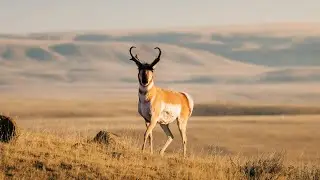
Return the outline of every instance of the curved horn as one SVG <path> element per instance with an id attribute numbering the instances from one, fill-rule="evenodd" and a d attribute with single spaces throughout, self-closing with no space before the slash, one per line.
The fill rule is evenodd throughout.
<path id="1" fill-rule="evenodd" d="M 131 56 L 130 60 L 134 61 L 137 65 L 141 65 L 141 62 L 139 60 L 137 55 L 133 56 L 132 51 L 133 48 L 137 48 L 135 46 L 131 46 L 129 50 L 129 52 Z"/>
<path id="2" fill-rule="evenodd" d="M 154 49 L 158 49 L 159 51 L 159 53 L 157 57 L 152 63 L 151 65 L 152 67 L 157 64 L 160 60 L 161 53 L 162 53 L 160 48 L 159 47 L 155 47 Z"/>

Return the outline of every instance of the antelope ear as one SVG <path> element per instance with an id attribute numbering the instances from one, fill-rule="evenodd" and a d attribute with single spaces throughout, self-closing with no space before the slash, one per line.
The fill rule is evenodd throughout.
<path id="1" fill-rule="evenodd" d="M 157 66 L 157 64 L 156 64 L 152 66 L 152 70 L 156 70 L 155 69 Z"/>

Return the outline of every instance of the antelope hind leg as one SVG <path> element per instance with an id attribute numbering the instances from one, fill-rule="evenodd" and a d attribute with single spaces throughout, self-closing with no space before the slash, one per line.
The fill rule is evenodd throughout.
<path id="1" fill-rule="evenodd" d="M 167 136 L 168 138 L 165 144 L 161 150 L 160 153 L 161 156 L 163 156 L 166 149 L 170 144 L 172 141 L 174 137 L 173 136 L 169 128 L 169 125 L 167 124 L 160 124 L 161 127 Z"/>
<path id="2" fill-rule="evenodd" d="M 187 144 L 187 140 L 186 131 L 187 121 L 184 121 L 179 119 L 177 122 L 180 133 L 182 139 L 183 151 L 183 155 L 185 159 L 186 156 Z"/>

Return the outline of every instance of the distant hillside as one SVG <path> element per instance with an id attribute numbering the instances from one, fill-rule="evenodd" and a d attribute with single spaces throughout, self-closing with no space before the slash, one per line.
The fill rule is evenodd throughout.
<path id="1" fill-rule="evenodd" d="M 114 32 L 88 32 L 44 33 L 35 33 L 27 35 L 0 35 L 0 41 L 3 46 L 5 41 L 31 41 L 47 41 L 81 43 L 91 43 L 98 44 L 110 42 L 142 43 L 147 44 L 154 43 L 169 44 L 192 49 L 204 50 L 219 56 L 241 62 L 274 67 L 297 66 L 307 66 L 320 65 L 320 24 L 314 23 L 276 23 L 272 24 L 266 24 L 242 26 L 230 26 L 210 28 L 199 28 L 159 30 L 124 31 Z M 48 54 L 46 50 L 35 47 L 34 49 L 29 49 L 28 56 L 34 57 L 43 60 L 49 60 L 56 57 Z M 72 44 L 67 44 L 63 46 L 51 47 L 63 55 L 71 55 L 73 56 L 77 54 L 76 49 Z M 0 47 L 0 51 L 2 59 L 11 59 L 15 58 L 10 48 Z M 100 57 L 104 55 L 91 49 L 87 49 L 89 53 L 94 52 Z"/>
<path id="2" fill-rule="evenodd" d="M 137 69 L 134 63 L 129 60 L 129 48 L 134 44 L 137 48 L 133 51 L 138 54 L 141 60 L 151 62 L 156 56 L 158 52 L 152 48 L 159 46 L 163 52 L 162 58 L 156 69 L 157 84 L 166 87 L 192 91 L 197 98 L 210 99 L 245 100 L 268 101 L 270 94 L 276 100 L 284 102 L 292 102 L 294 97 L 300 102 L 306 100 L 316 102 L 320 99 L 320 95 L 311 88 L 305 89 L 306 85 L 300 86 L 307 83 L 313 86 L 320 81 L 320 28 L 315 27 L 302 29 L 299 25 L 292 29 L 286 27 L 278 28 L 262 27 L 256 28 L 242 29 L 238 27 L 234 29 L 182 29 L 145 31 L 93 32 L 76 32 L 38 33 L 23 35 L 0 35 L 0 91 L 8 90 L 9 86 L 28 87 L 68 87 L 70 92 L 75 91 L 71 88 L 82 87 L 87 89 L 100 88 L 106 91 L 113 88 L 114 91 L 125 90 L 131 91 L 137 84 Z M 291 87 L 290 94 L 286 93 Z M 204 93 L 208 97 L 202 97 Z"/>
<path id="3" fill-rule="evenodd" d="M 199 72 L 203 71 L 203 66 L 208 71 L 214 70 L 213 74 L 252 73 L 268 73 L 261 75 L 261 81 L 300 81 L 303 79 L 296 79 L 296 75 L 283 73 L 270 75 L 277 72 L 265 72 L 268 68 L 259 66 L 269 66 L 275 68 L 285 68 L 289 66 L 316 66 L 320 65 L 318 58 L 320 55 L 320 36 L 300 36 L 296 35 L 288 36 L 284 36 L 254 33 L 239 33 L 233 32 L 225 34 L 220 31 L 212 33 L 204 32 L 194 30 L 192 31 L 183 31 L 179 32 L 169 31 L 159 32 L 133 33 L 125 35 L 115 35 L 111 33 L 47 33 L 24 35 L 4 35 L 0 36 L 0 58 L 5 61 L 12 60 L 23 60 L 50 61 L 55 60 L 60 61 L 81 60 L 91 62 L 99 60 L 106 61 L 116 66 L 123 65 L 132 67 L 132 63 L 128 59 L 128 47 L 139 44 L 143 47 L 138 48 L 140 55 L 147 55 L 148 61 L 152 60 L 155 53 L 151 46 L 162 46 L 164 53 L 164 58 L 169 58 L 165 64 L 161 63 L 160 67 L 165 65 L 167 69 L 177 69 L 176 65 L 172 66 L 172 62 L 179 62 L 193 70 Z M 206 76 L 180 80 L 184 82 L 200 82 L 207 83 L 221 81 L 220 77 Z M 237 71 L 232 71 L 228 72 L 221 68 L 233 69 L 237 65 Z M 240 78 L 236 78 L 233 82 L 245 82 Z M 132 79 L 124 78 L 128 82 L 133 81 Z M 247 67 L 251 67 L 249 72 Z M 178 79 L 175 83 L 179 83 Z M 258 66 L 250 65 L 254 64 Z"/>
<path id="4" fill-rule="evenodd" d="M 304 83 L 311 82 L 320 82 L 320 67 L 307 67 L 303 68 L 289 68 L 272 71 L 264 73 L 260 75 L 259 80 L 260 82 L 273 83 L 293 82 L 306 82 Z"/>
<path id="5" fill-rule="evenodd" d="M 65 38 L 78 42 L 102 43 L 109 42 L 126 42 L 155 43 L 170 44 L 195 49 L 204 50 L 224 57 L 242 62 L 275 67 L 284 66 L 301 66 L 320 65 L 319 56 L 320 58 L 320 35 L 304 36 L 276 36 L 260 34 L 231 34 L 225 35 L 216 33 L 208 34 L 203 34 L 200 32 L 161 32 L 157 33 L 144 33 L 116 36 L 109 34 L 93 33 L 75 34 L 67 36 L 49 35 L 33 35 L 28 38 L 39 40 L 51 40 L 58 41 Z M 2 54 L 2 58 L 8 58 L 10 52 Z M 72 48 L 68 46 L 67 48 Z"/>
<path id="6" fill-rule="evenodd" d="M 95 82 L 106 81 L 122 81 L 125 83 L 136 82 L 136 67 L 134 63 L 129 60 L 130 56 L 128 50 L 133 43 L 117 42 L 109 42 L 101 44 L 97 43 L 67 42 L 47 42 L 46 44 L 33 42 L 27 43 L 6 43 L 0 44 L 0 51 L 3 59 L 2 64 L 3 72 L 9 71 L 12 73 L 7 73 L 4 79 L 0 78 L 5 82 L 10 75 L 17 77 L 21 76 L 25 79 L 47 80 L 64 82 L 87 81 Z M 158 83 L 211 83 L 223 80 L 223 77 L 236 77 L 249 76 L 261 73 L 266 72 L 267 68 L 259 66 L 242 63 L 224 58 L 202 50 L 188 49 L 180 46 L 163 44 L 140 44 L 138 48 L 134 50 L 138 53 L 141 60 L 149 62 L 153 61 L 156 56 L 157 51 L 152 48 L 157 45 L 160 46 L 163 52 L 163 57 L 157 67 Z M 10 61 L 11 66 L 5 68 Z M 44 71 L 44 69 L 50 69 L 50 71 Z M 22 68 L 24 64 L 27 68 Z M 118 76 L 113 76 L 116 72 Z"/>
<path id="7" fill-rule="evenodd" d="M 73 39 L 76 41 L 96 42 L 115 41 L 137 42 L 152 43 L 164 43 L 177 45 L 194 49 L 206 50 L 212 53 L 220 55 L 230 59 L 238 60 L 238 61 L 260 65 L 275 66 L 290 66 L 313 65 L 320 65 L 320 62 L 318 58 L 320 55 L 320 36 L 306 37 L 302 38 L 294 37 L 276 37 L 261 35 L 241 35 L 236 34 L 232 35 L 224 35 L 212 33 L 209 37 L 200 35 L 202 34 L 190 33 L 168 32 L 167 33 L 145 34 L 140 34 L 116 37 L 108 35 L 88 34 L 82 35 L 78 35 Z"/>

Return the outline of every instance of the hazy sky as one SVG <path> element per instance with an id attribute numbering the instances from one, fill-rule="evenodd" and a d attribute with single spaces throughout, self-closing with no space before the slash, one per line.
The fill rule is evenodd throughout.
<path id="1" fill-rule="evenodd" d="M 291 22 L 295 21 L 314 22 L 320 22 L 320 0 L 257 0 L 125 0 L 23 0 L 0 0 L 0 33 L 12 33 L 50 31 L 119 29 L 130 28 L 158 28 L 188 26 L 199 26 L 227 24 L 241 24 L 269 22 Z"/>

